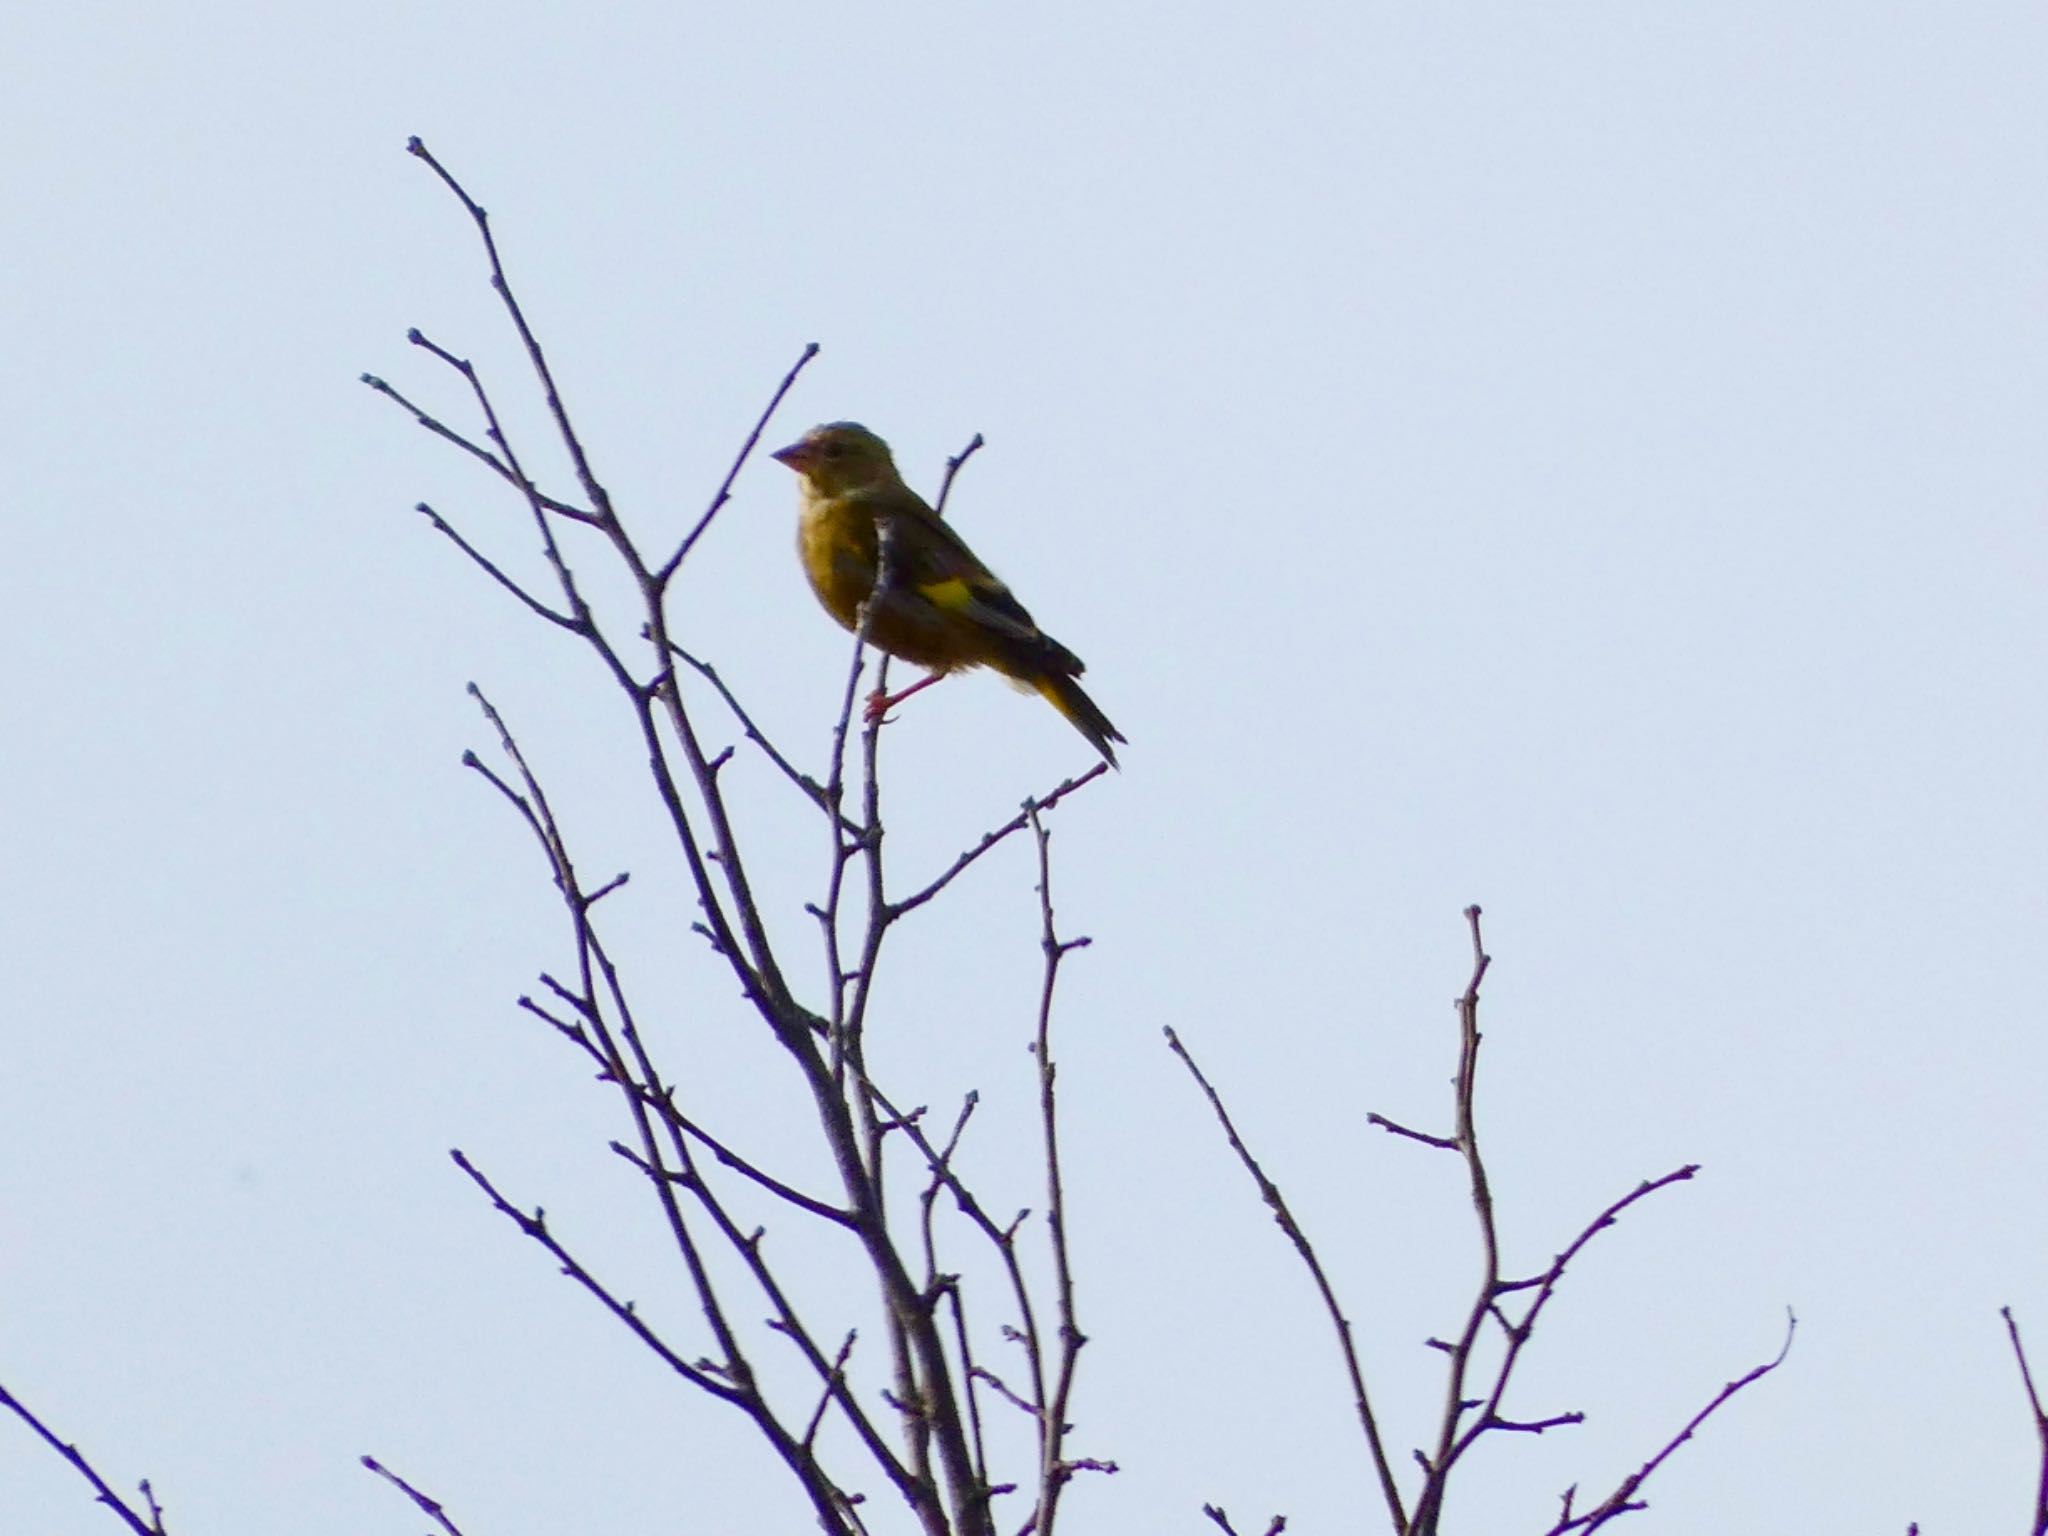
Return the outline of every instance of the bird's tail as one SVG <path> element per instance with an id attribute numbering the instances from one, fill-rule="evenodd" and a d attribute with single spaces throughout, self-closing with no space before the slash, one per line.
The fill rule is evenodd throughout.
<path id="1" fill-rule="evenodd" d="M 1070 722 L 1078 729 L 1113 768 L 1119 767 L 1112 743 L 1127 740 L 1072 676 L 1045 670 L 1031 680 L 1034 687 Z"/>

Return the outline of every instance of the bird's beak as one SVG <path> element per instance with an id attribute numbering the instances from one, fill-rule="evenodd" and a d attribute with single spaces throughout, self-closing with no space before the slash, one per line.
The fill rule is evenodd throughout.
<path id="1" fill-rule="evenodd" d="M 812 455 L 809 447 L 806 443 L 799 441 L 771 453 L 771 457 L 800 473 L 804 472 L 812 460 Z"/>

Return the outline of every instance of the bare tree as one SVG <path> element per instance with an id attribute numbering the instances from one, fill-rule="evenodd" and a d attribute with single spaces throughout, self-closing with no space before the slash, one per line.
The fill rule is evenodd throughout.
<path id="1" fill-rule="evenodd" d="M 413 331 L 408 340 L 457 381 L 475 425 L 462 426 L 373 375 L 363 382 L 501 481 L 539 545 L 544 574 L 528 582 L 494 551 L 502 540 L 422 503 L 419 513 L 500 591 L 597 659 L 643 751 L 644 791 L 664 832 L 646 854 L 681 868 L 689 927 L 731 979 L 815 1139 L 807 1149 L 752 1145 L 715 1119 L 721 1098 L 695 1071 L 688 1035 L 644 1022 L 657 1012 L 629 983 L 608 923 L 629 875 L 585 876 L 562 812 L 503 713 L 473 688 L 496 751 L 464 758 L 533 839 L 561 901 L 568 954 L 519 1005 L 615 1091 L 620 1135 L 609 1148 L 639 1181 L 696 1305 L 681 1320 L 649 1314 L 584 1258 L 569 1235 L 458 1149 L 452 1158 L 480 1195 L 687 1388 L 741 1416 L 779 1461 L 826 1533 L 859 1536 L 907 1521 L 925 1536 L 1053 1536 L 1070 1482 L 1116 1464 L 1075 1451 L 1070 1417 L 1083 1345 L 1067 1219 L 1053 1035 L 1055 990 L 1066 958 L 1089 941 L 1061 935 L 1052 899 L 1051 811 L 1105 774 L 1104 763 L 1030 798 L 942 866 L 904 884 L 887 862 L 879 720 L 857 724 L 856 701 L 873 658 L 863 610 L 822 768 L 773 743 L 715 664 L 680 643 L 674 586 L 816 346 L 790 366 L 698 516 L 664 539 L 628 525 L 599 476 L 503 262 L 485 210 L 416 138 L 409 146 L 467 213 L 574 485 L 543 486 L 507 430 L 495 392 L 461 352 Z M 1370 1121 L 1396 1138 L 1459 1158 L 1478 1227 L 1481 1276 L 1445 1337 L 1426 1341 L 1444 1360 L 1443 1400 L 1428 1444 L 1403 1457 L 1389 1443 L 1335 1279 L 1179 1035 L 1166 1034 L 1305 1269 L 1330 1324 L 1386 1522 L 1396 1536 L 1439 1536 L 1458 1472 L 1491 1436 L 1546 1433 L 1581 1421 L 1576 1411 L 1520 1416 L 1508 1402 L 1525 1347 L 1578 1255 L 1638 1203 L 1697 1174 L 1691 1164 L 1639 1183 L 1611 1201 L 1546 1261 L 1517 1270 L 1503 1257 L 1476 1116 L 1480 989 L 1489 967 L 1476 906 L 1467 910 L 1473 969 L 1457 1003 L 1458 1057 L 1447 1131 L 1426 1131 L 1377 1113 Z M 999 846 L 1027 832 L 1034 857 L 1041 963 L 1032 1042 L 1038 1134 L 1035 1212 L 973 1186 L 960 1168 L 979 1098 L 963 1090 L 950 1116 L 927 1112 L 928 1084 L 880 1081 L 867 1046 L 888 1021 L 876 991 L 891 936 L 913 919 L 966 898 L 960 879 Z M 813 917 L 825 981 L 810 991 L 791 980 L 799 965 L 776 946 L 724 775 L 740 750 L 756 754 L 827 847 Z M 1645 1507 L 1644 1485 L 1727 1402 L 1784 1362 L 1796 1322 L 1775 1355 L 1723 1385 L 1632 1472 L 1590 1502 L 1569 1488 L 1542 1536 L 1577 1536 Z M 168 1536 L 165 1515 L 146 1480 L 133 1504 L 25 1404 L 1 1387 L 0 1402 L 66 1461 L 136 1536 Z M 834 1236 L 831 1284 L 781 1258 L 770 1236 L 792 1225 Z M 2048 1424 L 2010 1311 L 2004 1315 L 2043 1450 L 2032 1533 L 2048 1536 Z M 367 1455 L 362 1461 L 448 1536 L 463 1536 L 452 1514 L 418 1484 Z M 978 436 L 944 466 L 938 508 L 982 442 Z M 609 563 L 600 573 L 571 559 L 571 530 Z M 884 527 L 876 592 L 895 577 Z M 809 1189 L 793 1167 L 829 1168 L 827 1187 Z M 1202 1507 L 1215 1529 L 1241 1536 L 1224 1509 Z M 591 600 L 595 590 L 628 593 L 622 609 Z M 860 1330 L 879 1318 L 879 1348 Z"/>

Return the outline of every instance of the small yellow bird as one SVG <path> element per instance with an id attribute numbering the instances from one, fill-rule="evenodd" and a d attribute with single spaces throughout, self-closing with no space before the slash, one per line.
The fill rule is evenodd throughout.
<path id="1" fill-rule="evenodd" d="M 1112 743 L 1126 740 L 1075 680 L 1085 669 L 1080 658 L 1039 630 L 1029 613 L 938 514 L 904 483 L 883 440 L 857 423 L 822 424 L 772 456 L 800 475 L 799 553 L 811 585 L 827 613 L 852 632 L 876 583 L 880 526 L 890 527 L 890 580 L 869 619 L 869 638 L 881 651 L 931 670 L 933 675 L 891 697 L 878 694 L 868 702 L 869 719 L 953 671 L 985 665 L 1044 697 L 1115 767 Z"/>

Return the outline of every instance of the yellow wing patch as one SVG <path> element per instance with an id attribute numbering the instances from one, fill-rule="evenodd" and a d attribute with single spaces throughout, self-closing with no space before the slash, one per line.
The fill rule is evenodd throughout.
<path id="1" fill-rule="evenodd" d="M 957 577 L 918 585 L 917 593 L 938 607 L 951 611 L 960 612 L 976 605 L 978 599 L 966 580 Z"/>

